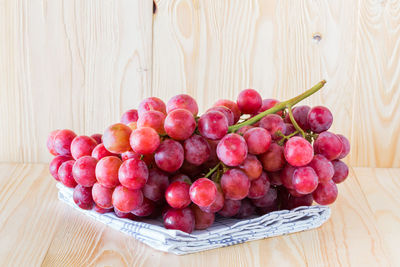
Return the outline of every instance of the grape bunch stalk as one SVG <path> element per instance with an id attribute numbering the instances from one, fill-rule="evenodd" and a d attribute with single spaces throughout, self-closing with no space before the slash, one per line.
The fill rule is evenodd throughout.
<path id="1" fill-rule="evenodd" d="M 338 193 L 337 185 L 346 179 L 349 171 L 347 166 L 342 160 L 350 152 L 350 143 L 345 136 L 328 131 L 333 122 L 333 116 L 328 108 L 321 106 L 296 105 L 322 88 L 327 83 L 323 80 L 302 94 L 283 102 L 273 99 L 263 99 L 256 90 L 246 89 L 240 92 L 236 102 L 224 99 L 219 100 L 202 115 L 198 116 L 198 106 L 194 98 L 185 94 L 176 95 L 166 103 L 156 97 L 150 97 L 143 100 L 137 108 L 126 111 L 119 122 L 109 126 L 102 134 L 77 136 L 73 131 L 65 129 L 51 132 L 47 141 L 47 147 L 54 157 L 49 166 L 50 172 L 55 179 L 73 190 L 73 201 L 82 209 L 93 209 L 99 213 L 114 212 L 116 216 L 132 220 L 144 218 L 162 218 L 165 228 L 180 230 L 187 233 L 208 228 L 213 224 L 216 216 L 242 218 L 264 214 L 274 211 L 312 205 L 314 201 L 321 205 L 330 205 L 336 200 Z"/>

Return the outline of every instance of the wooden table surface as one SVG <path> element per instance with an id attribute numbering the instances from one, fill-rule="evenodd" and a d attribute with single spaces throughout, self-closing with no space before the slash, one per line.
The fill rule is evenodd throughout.
<path id="1" fill-rule="evenodd" d="M 88 265 L 115 266 L 127 265 L 135 266 L 272 266 L 276 264 L 280 266 L 301 266 L 305 265 L 318 266 L 400 266 L 400 251 L 398 247 L 400 236 L 400 169 L 353 168 L 347 181 L 339 186 L 339 196 L 337 201 L 332 207 L 332 218 L 318 229 L 246 243 L 185 256 L 177 256 L 157 251 L 102 224 L 84 216 L 58 200 L 54 179 L 49 175 L 47 164 L 11 164 L 1 163 L 0 171 L 0 266 L 35 266 L 39 265 L 52 266 L 84 266 Z"/>

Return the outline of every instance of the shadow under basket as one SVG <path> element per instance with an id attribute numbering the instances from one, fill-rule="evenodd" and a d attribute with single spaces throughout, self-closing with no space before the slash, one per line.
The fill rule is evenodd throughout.
<path id="1" fill-rule="evenodd" d="M 164 229 L 162 219 L 144 219 L 140 221 L 134 221 L 116 217 L 114 213 L 99 214 L 93 210 L 84 210 L 79 208 L 74 202 L 72 196 L 73 191 L 58 182 L 58 198 L 82 213 L 97 220 L 146 244 L 155 249 L 179 255 L 181 255 L 228 246 L 255 240 L 298 232 L 315 228 L 320 226 L 329 219 L 332 210 L 327 206 L 319 206 L 301 207 L 291 210 L 284 210 L 272 212 L 261 216 L 254 216 L 247 219 L 243 219 L 225 218 L 217 216 L 213 225 L 205 230 L 195 230 L 190 234 L 177 230 Z"/>

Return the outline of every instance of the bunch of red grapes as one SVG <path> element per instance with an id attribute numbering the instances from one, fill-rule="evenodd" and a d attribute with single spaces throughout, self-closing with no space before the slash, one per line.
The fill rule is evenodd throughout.
<path id="1" fill-rule="evenodd" d="M 198 117 L 198 105 L 191 96 L 183 94 L 172 97 L 166 105 L 160 98 L 152 97 L 144 99 L 137 108 L 126 111 L 122 116 L 121 121 L 108 127 L 103 134 L 77 136 L 72 130 L 54 130 L 47 139 L 47 148 L 55 157 L 50 164 L 50 172 L 55 179 L 73 190 L 73 200 L 81 209 L 93 209 L 99 213 L 114 212 L 118 217 L 138 220 L 142 217 L 149 218 L 162 217 L 165 228 L 176 229 L 189 233 L 196 229 L 205 229 L 212 225 L 216 216 L 245 218 L 256 214 L 260 215 L 274 211 L 312 205 L 313 201 L 322 205 L 329 205 L 336 200 L 338 193 L 337 184 L 345 181 L 349 171 L 347 165 L 341 161 L 349 152 L 351 146 L 345 136 L 328 131 L 334 119 L 327 107 L 292 106 L 293 101 L 280 102 L 274 99 L 263 99 L 259 93 L 251 88 L 241 91 L 236 101 L 220 100 L 202 115 Z M 308 96 L 303 94 L 302 99 Z"/>

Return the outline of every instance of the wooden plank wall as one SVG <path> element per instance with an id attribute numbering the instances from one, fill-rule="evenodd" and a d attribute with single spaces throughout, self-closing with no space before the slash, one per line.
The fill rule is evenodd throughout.
<path id="1" fill-rule="evenodd" d="M 100 132 L 109 124 L 117 120 L 124 109 L 136 106 L 143 97 L 154 95 L 167 100 L 175 94 L 186 92 L 196 97 L 202 112 L 220 98 L 235 99 L 239 90 L 250 87 L 257 89 L 267 98 L 273 97 L 285 99 L 297 94 L 324 78 L 329 82 L 322 92 L 304 102 L 310 104 L 324 104 L 332 110 L 335 117 L 333 130 L 344 134 L 351 139 L 352 151 L 347 161 L 354 166 L 400 167 L 400 110 L 400 1 L 296 1 L 156 0 L 157 11 L 152 17 L 152 1 L 54 1 L 0 0 L 0 147 L 0 161 L 46 161 L 50 159 L 44 145 L 48 131 L 57 128 L 71 128 L 82 134 Z"/>

